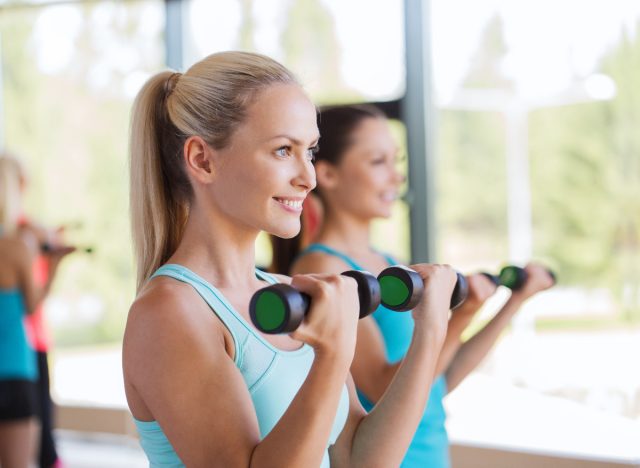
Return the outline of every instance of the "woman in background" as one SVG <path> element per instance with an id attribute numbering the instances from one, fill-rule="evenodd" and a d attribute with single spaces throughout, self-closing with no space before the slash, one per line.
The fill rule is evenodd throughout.
<path id="1" fill-rule="evenodd" d="M 375 219 L 389 217 L 404 178 L 397 170 L 398 148 L 391 134 L 386 116 L 376 107 L 361 105 L 334 107 L 323 110 L 318 118 L 321 140 L 315 163 L 318 185 L 315 191 L 322 202 L 323 218 L 315 241 L 298 256 L 294 249 L 282 245 L 287 241 L 275 240 L 274 264 L 291 265 L 289 273 L 335 273 L 350 269 L 365 269 L 375 274 L 397 262 L 389 255 L 370 246 L 371 224 Z M 448 439 L 445 428 L 444 396 L 479 364 L 524 300 L 539 291 L 551 286 L 553 282 L 542 266 L 528 265 L 528 281 L 522 289 L 514 293 L 501 311 L 478 333 L 466 343 L 461 344 L 460 335 L 488 297 L 494 293 L 496 286 L 483 274 L 468 275 L 469 296 L 463 305 L 452 313 L 445 341 L 439 358 L 428 404 L 402 465 L 406 467 L 449 467 Z M 415 325 L 411 313 L 396 313 L 381 306 L 369 317 L 359 321 L 355 356 L 351 369 L 363 406 L 369 410 L 381 399 L 405 359 Z"/>
<path id="2" fill-rule="evenodd" d="M 42 287 L 36 286 L 33 276 L 34 246 L 39 242 L 29 234 L 20 231 L 21 189 L 20 167 L 15 159 L 8 157 L 0 157 L 0 466 L 21 468 L 29 466 L 37 446 L 37 427 L 38 401 L 37 388 L 38 370 L 35 352 L 28 342 L 24 325 L 24 316 L 33 313 L 48 292 L 61 259 L 75 249 L 69 247 L 52 248 L 47 254 L 49 263 L 49 277 Z"/>

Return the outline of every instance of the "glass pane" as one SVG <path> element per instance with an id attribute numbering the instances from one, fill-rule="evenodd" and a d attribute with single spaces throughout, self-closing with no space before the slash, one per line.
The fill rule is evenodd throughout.
<path id="1" fill-rule="evenodd" d="M 64 225 L 68 242 L 83 248 L 92 247 L 93 253 L 76 252 L 64 261 L 46 305 L 46 316 L 53 329 L 58 347 L 119 341 L 134 293 L 134 280 L 128 214 L 128 136 L 129 114 L 134 96 L 150 74 L 163 66 L 164 3 L 159 1 L 76 3 L 38 7 L 16 7 L 3 10 L 0 18 L 4 135 L 4 145 L 23 159 L 29 175 L 26 209 L 29 216 L 49 227 Z M 93 382 L 90 375 L 82 374 L 85 382 Z M 77 389 L 73 382 L 60 383 Z M 103 372 L 93 365 L 94 372 Z"/>
<path id="2" fill-rule="evenodd" d="M 404 91 L 403 5 L 401 0 L 371 2 L 363 0 L 345 2 L 338 0 L 298 0 L 294 1 L 274 0 L 224 0 L 220 1 L 194 0 L 189 5 L 186 47 L 187 66 L 207 55 L 218 51 L 236 49 L 255 51 L 271 56 L 293 69 L 317 103 L 373 101 L 391 100 L 400 97 Z"/>
<path id="3" fill-rule="evenodd" d="M 559 285 L 532 298 L 514 318 L 511 332 L 501 338 L 495 351 L 469 380 L 469 389 L 452 398 L 452 405 L 462 409 L 465 397 L 476 402 L 480 391 L 498 408 L 507 407 L 494 396 L 502 393 L 501 382 L 574 401 L 627 418 L 639 417 L 638 396 L 640 381 L 627 357 L 636 350 L 640 331 L 640 141 L 639 131 L 640 97 L 636 90 L 640 77 L 640 3 L 629 1 L 506 2 L 485 0 L 476 2 L 436 0 L 432 2 L 433 64 L 438 112 L 438 254 L 440 261 L 455 264 L 465 271 L 484 270 L 495 272 L 501 264 L 539 260 L 556 270 Z M 508 296 L 507 292 L 484 308 L 474 329 L 479 329 Z"/>

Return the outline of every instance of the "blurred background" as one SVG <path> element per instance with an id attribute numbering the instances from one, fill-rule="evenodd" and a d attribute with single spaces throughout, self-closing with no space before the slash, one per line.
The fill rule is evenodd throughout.
<path id="1" fill-rule="evenodd" d="M 317 104 L 376 102 L 394 118 L 394 130 L 408 157 L 400 161 L 409 178 L 406 196 L 398 202 L 393 219 L 377 224 L 374 243 L 402 259 L 451 263 L 464 272 L 495 271 L 508 262 L 543 261 L 557 272 L 559 285 L 528 303 L 483 366 L 446 400 L 455 466 L 500 466 L 497 460 L 521 466 L 564 466 L 640 466 L 640 163 L 640 3 L 636 0 L 367 0 L 229 0 L 28 1 L 0 0 L 0 145 L 22 156 L 30 175 L 28 213 L 52 226 L 68 224 L 67 241 L 96 249 L 92 255 L 76 254 L 64 262 L 45 311 L 56 342 L 51 357 L 53 395 L 57 403 L 62 457 L 68 466 L 146 466 L 127 415 L 121 372 L 120 345 L 128 308 L 134 297 L 134 277 L 129 228 L 127 146 L 129 114 L 133 98 L 147 78 L 168 66 L 181 71 L 211 52 L 232 49 L 259 51 L 281 61 L 295 71 Z M 268 265 L 271 256 L 266 238 L 259 238 L 257 265 Z M 501 291 L 473 326 L 480 327 L 506 297 Z"/>

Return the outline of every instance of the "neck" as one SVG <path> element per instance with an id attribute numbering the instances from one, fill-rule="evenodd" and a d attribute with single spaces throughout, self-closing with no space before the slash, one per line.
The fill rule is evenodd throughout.
<path id="1" fill-rule="evenodd" d="M 325 205 L 324 216 L 321 229 L 316 239 L 318 242 L 325 243 L 334 247 L 341 251 L 355 256 L 370 253 L 370 230 L 371 220 L 366 218 L 360 218 L 343 210 L 333 208 Z"/>
<path id="2" fill-rule="evenodd" d="M 219 288 L 242 288 L 257 281 L 254 273 L 255 265 L 255 241 L 259 231 L 248 226 L 239 226 L 237 220 L 228 219 L 221 215 L 215 216 L 193 205 L 188 218 L 182 239 L 176 251 L 169 260 L 169 263 L 176 263 L 186 266 Z"/>

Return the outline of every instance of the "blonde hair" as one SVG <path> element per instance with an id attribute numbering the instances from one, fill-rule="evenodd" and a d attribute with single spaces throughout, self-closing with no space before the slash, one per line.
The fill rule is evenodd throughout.
<path id="1" fill-rule="evenodd" d="M 23 167 L 19 160 L 13 156 L 7 153 L 0 153 L 0 234 L 4 235 L 15 231 L 18 225 L 19 218 L 21 213 L 21 181 L 25 176 Z"/>
<path id="2" fill-rule="evenodd" d="M 137 267 L 137 290 L 175 252 L 183 234 L 193 193 L 184 167 L 183 148 L 185 140 L 191 136 L 199 136 L 214 149 L 221 149 L 227 145 L 234 131 L 244 120 L 249 102 L 261 90 L 273 84 L 298 84 L 293 74 L 279 63 L 263 55 L 244 52 L 225 52 L 211 55 L 196 63 L 184 74 L 167 71 L 159 73 L 148 80 L 139 93 L 133 105 L 130 140 L 130 210 L 134 251 Z"/>

